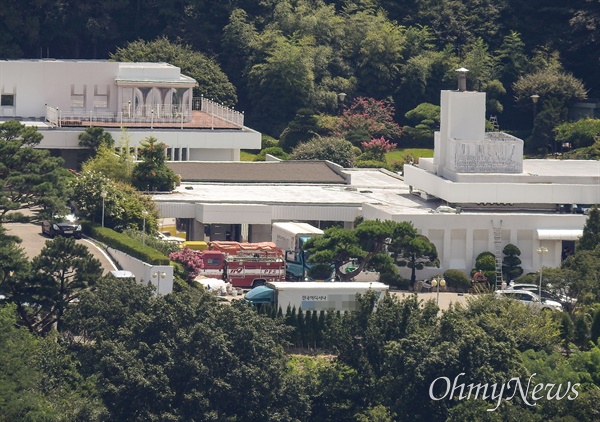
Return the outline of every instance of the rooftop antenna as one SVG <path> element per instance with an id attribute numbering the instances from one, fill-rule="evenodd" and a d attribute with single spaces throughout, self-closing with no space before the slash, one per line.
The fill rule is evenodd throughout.
<path id="1" fill-rule="evenodd" d="M 458 72 L 458 91 L 462 92 L 466 91 L 466 75 L 469 70 L 463 67 L 460 68 L 455 70 Z"/>

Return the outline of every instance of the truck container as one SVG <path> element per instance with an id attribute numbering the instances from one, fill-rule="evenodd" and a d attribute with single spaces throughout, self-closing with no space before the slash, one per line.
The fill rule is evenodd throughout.
<path id="1" fill-rule="evenodd" d="M 258 287 L 245 294 L 245 301 L 259 306 L 266 304 L 279 308 L 285 313 L 288 307 L 310 311 L 339 311 L 344 312 L 358 310 L 357 293 L 362 295 L 370 291 L 374 291 L 380 300 L 389 289 L 388 285 L 378 282 L 334 282 L 330 283 L 308 282 L 287 283 L 283 282 L 267 282 L 264 286 Z"/>
<path id="2" fill-rule="evenodd" d="M 311 237 L 324 235 L 322 230 L 307 223 L 291 222 L 277 222 L 272 224 L 272 240 L 276 246 L 284 251 L 286 264 L 286 279 L 293 281 L 304 281 L 307 277 L 307 272 L 311 266 L 307 261 L 307 257 L 304 250 L 304 245 Z"/>

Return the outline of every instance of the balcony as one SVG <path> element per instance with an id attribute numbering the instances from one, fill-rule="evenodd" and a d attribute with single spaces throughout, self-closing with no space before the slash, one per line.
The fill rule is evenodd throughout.
<path id="1" fill-rule="evenodd" d="M 55 127 L 84 127 L 91 126 L 137 128 L 152 128 L 209 129 L 244 129 L 244 114 L 202 97 L 192 99 L 192 111 L 188 107 L 169 104 L 156 104 L 151 107 L 147 106 L 132 107 L 131 103 L 123 104 L 119 112 L 92 110 L 94 111 L 65 111 L 46 105 L 46 122 Z"/>

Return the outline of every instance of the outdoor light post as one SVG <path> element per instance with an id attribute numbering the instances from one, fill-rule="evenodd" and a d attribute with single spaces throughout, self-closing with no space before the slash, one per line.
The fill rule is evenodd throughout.
<path id="1" fill-rule="evenodd" d="M 543 255 L 549 252 L 547 248 L 543 246 L 539 246 L 541 247 L 537 248 L 537 252 L 540 256 L 540 268 L 539 289 L 539 296 L 541 301 L 542 293 L 541 295 L 542 288 L 542 284 L 543 264 Z"/>
<path id="2" fill-rule="evenodd" d="M 446 282 L 441 276 L 432 280 L 432 286 L 435 287 L 436 287 L 437 294 L 436 301 L 436 305 L 440 306 L 439 305 L 439 296 L 440 286 L 443 287 L 446 285 Z"/>
<path id="3" fill-rule="evenodd" d="M 167 275 L 164 271 L 161 272 L 159 271 L 152 273 L 152 278 L 156 279 L 157 281 L 157 295 L 161 294 L 160 293 L 160 279 L 165 279 Z"/>
<path id="4" fill-rule="evenodd" d="M 102 213 L 101 222 L 103 228 L 105 224 L 105 199 L 107 195 L 107 192 L 103 190 L 104 191 L 101 191 L 100 195 L 102 199 Z"/>
<path id="5" fill-rule="evenodd" d="M 143 245 L 145 245 L 145 241 L 146 231 L 145 233 L 146 225 L 146 218 L 148 214 L 148 212 L 147 210 L 143 210 L 142 212 L 143 220 L 143 235 L 142 233 L 143 239 Z"/>
<path id="6" fill-rule="evenodd" d="M 340 116 L 343 112 L 344 108 L 344 102 L 347 95 L 346 93 L 342 92 L 341 92 L 337 94 L 338 100 L 338 104 L 339 114 Z"/>
<path id="7" fill-rule="evenodd" d="M 534 94 L 529 97 L 531 98 L 533 105 L 533 123 L 532 128 L 535 124 L 535 120 L 537 113 L 537 104 L 539 100 L 540 96 L 536 94 Z"/>

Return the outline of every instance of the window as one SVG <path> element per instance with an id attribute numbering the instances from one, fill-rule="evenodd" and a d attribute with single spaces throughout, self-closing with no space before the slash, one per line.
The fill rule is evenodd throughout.
<path id="1" fill-rule="evenodd" d="M 3 106 L 8 106 L 13 107 L 14 105 L 14 95 L 12 94 L 2 94 L 0 100 L 0 105 Z"/>

